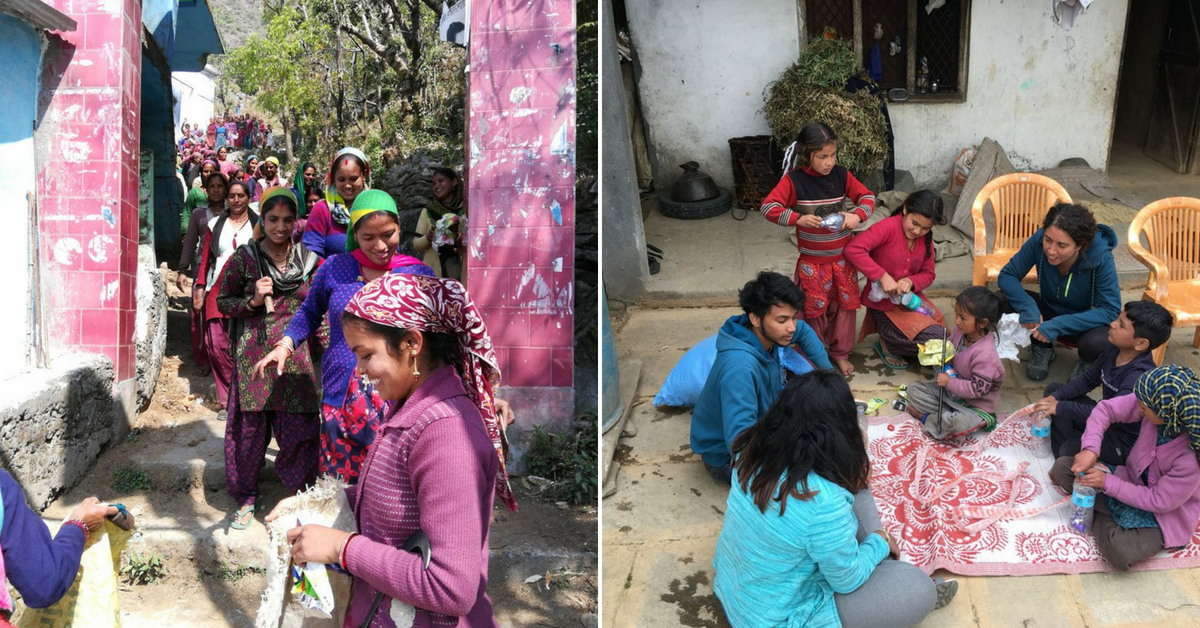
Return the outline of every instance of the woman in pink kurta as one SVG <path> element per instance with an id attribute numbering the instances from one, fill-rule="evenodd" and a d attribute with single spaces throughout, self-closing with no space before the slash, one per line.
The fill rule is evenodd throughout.
<path id="1" fill-rule="evenodd" d="M 355 579 L 344 627 L 396 628 L 391 612 L 393 599 L 416 608 L 415 626 L 497 627 L 487 593 L 490 514 L 496 496 L 515 512 L 516 504 L 507 481 L 504 450 L 493 390 L 500 380 L 495 355 L 480 314 L 459 281 L 390 273 L 366 285 L 350 300 L 340 323 L 365 377 L 376 382 L 378 394 L 394 404 L 380 426 L 356 485 L 348 490 L 360 533 L 351 534 L 316 525 L 299 526 L 288 533 L 294 560 L 339 564 Z M 419 531 L 428 538 L 429 558 L 400 549 Z"/>
<path id="2" fill-rule="evenodd" d="M 932 226 L 945 223 L 942 200 L 936 192 L 922 189 L 908 197 L 898 213 L 875 224 L 857 236 L 845 248 L 843 256 L 869 280 L 862 292 L 861 301 L 868 307 L 859 340 L 877 331 L 880 339 L 875 344 L 875 350 L 890 368 L 907 368 L 906 357 L 915 357 L 918 351 L 917 344 L 936 338 L 941 340 L 946 334 L 945 320 L 939 310 L 924 298 L 922 291 L 934 282 L 935 273 Z M 927 313 L 910 310 L 895 301 L 912 292 L 929 308 Z M 874 283 L 887 294 L 887 298 L 876 299 L 869 296 Z"/>

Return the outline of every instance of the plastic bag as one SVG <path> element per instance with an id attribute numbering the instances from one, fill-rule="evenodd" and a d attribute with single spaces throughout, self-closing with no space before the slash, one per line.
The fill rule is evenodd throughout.
<path id="1" fill-rule="evenodd" d="M 899 304 L 901 298 L 896 296 L 891 295 L 882 288 L 879 282 L 872 282 L 868 295 L 870 299 L 877 302 L 890 301 L 895 304 Z"/>
<path id="2" fill-rule="evenodd" d="M 683 355 L 669 374 L 654 399 L 654 406 L 688 407 L 695 406 L 716 358 L 716 334 L 698 343 Z"/>
<path id="3" fill-rule="evenodd" d="M 11 623 L 19 628 L 121 628 L 122 624 L 117 592 L 117 580 L 121 553 L 131 535 L 130 531 L 124 531 L 110 521 L 106 521 L 100 530 L 89 535 L 89 540 L 81 557 L 79 572 L 74 583 L 60 601 L 52 606 L 44 609 L 20 608 L 11 619 Z"/>
<path id="4" fill-rule="evenodd" d="M 1022 326 L 1019 321 L 1019 313 L 1009 313 L 1001 316 L 997 326 L 997 353 L 1000 358 L 1019 362 L 1018 351 L 1020 347 L 1026 347 L 1030 345 L 1032 332 Z"/>
<path id="5" fill-rule="evenodd" d="M 457 243 L 459 234 L 465 229 L 465 219 L 454 214 L 447 213 L 440 217 L 434 228 L 434 233 L 433 244 L 436 248 L 453 247 Z"/>
<path id="6" fill-rule="evenodd" d="M 949 194 L 956 197 L 960 196 L 968 178 L 978 149 L 975 144 L 961 150 L 959 154 L 955 159 L 952 166 L 948 188 Z"/>
<path id="7" fill-rule="evenodd" d="M 335 604 L 332 588 L 327 570 L 324 564 L 308 562 L 302 568 L 294 564 L 291 569 L 292 575 L 292 582 L 291 593 L 294 600 L 302 606 L 317 615 L 324 618 L 332 618 Z M 305 517 L 296 518 L 296 526 L 319 522 L 305 521 Z"/>
<path id="8" fill-rule="evenodd" d="M 947 340 L 944 342 L 940 339 L 935 339 L 922 343 L 918 343 L 918 361 L 921 365 L 926 366 L 943 367 L 950 362 L 956 352 L 955 346 Z M 944 362 L 943 360 L 943 344 L 945 344 Z"/>
<path id="9" fill-rule="evenodd" d="M 342 628 L 349 601 L 351 583 L 349 575 L 326 570 L 324 565 L 308 565 L 302 572 L 310 584 L 316 584 L 318 576 L 309 576 L 308 568 L 318 566 L 325 572 L 325 582 L 332 605 L 329 615 L 310 609 L 292 595 L 292 564 L 290 558 L 290 546 L 286 540 L 286 531 L 296 526 L 297 518 L 306 523 L 324 525 L 344 531 L 355 531 L 356 527 L 343 485 L 338 480 L 323 476 L 311 487 L 298 493 L 290 508 L 282 511 L 280 516 L 268 525 L 269 543 L 266 554 L 266 589 L 263 593 L 255 624 L 256 628 Z"/>

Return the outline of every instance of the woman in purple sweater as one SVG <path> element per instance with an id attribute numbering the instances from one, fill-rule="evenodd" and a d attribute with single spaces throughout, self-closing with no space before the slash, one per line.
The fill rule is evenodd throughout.
<path id="1" fill-rule="evenodd" d="M 1126 571 L 1133 564 L 1164 549 L 1187 546 L 1200 522 L 1200 463 L 1196 460 L 1200 446 L 1200 381 L 1192 370 L 1178 365 L 1165 365 L 1144 373 L 1134 385 L 1134 394 L 1119 396 L 1099 402 L 1089 417 L 1082 439 L 1082 450 L 1073 457 L 1059 457 L 1050 473 L 1051 479 L 1069 493 L 1076 478 L 1084 485 L 1104 491 L 1104 498 L 1096 499 L 1093 532 L 1099 551 L 1117 570 Z M 1104 434 L 1115 423 L 1140 423 L 1139 437 L 1129 452 L 1125 465 L 1115 467 L 1097 462 Z"/>
<path id="2" fill-rule="evenodd" d="M 288 531 L 294 561 L 339 564 L 356 579 L 344 626 L 395 627 L 390 611 L 392 599 L 416 607 L 415 626 L 496 627 L 487 593 L 489 528 L 494 496 L 514 511 L 517 507 L 507 481 L 501 423 L 497 417 L 493 391 L 500 381 L 494 351 L 480 314 L 460 283 L 451 279 L 390 275 L 368 284 L 350 300 L 342 319 L 345 336 L 367 378 L 375 382 L 380 395 L 393 403 L 371 448 L 359 483 L 348 490 L 360 535 L 309 524 Z M 417 531 L 423 531 L 429 540 L 430 562 L 400 548 Z"/>
<path id="3" fill-rule="evenodd" d="M 326 183 L 325 200 L 318 202 L 308 217 L 302 241 L 307 248 L 323 258 L 346 252 L 346 235 L 350 222 L 350 210 L 359 194 L 370 187 L 370 165 L 365 153 L 355 148 L 348 147 L 341 150 L 332 160 Z"/>
<path id="4" fill-rule="evenodd" d="M 13 609 L 5 580 L 18 591 L 26 605 L 32 608 L 46 608 L 58 602 L 74 583 L 84 547 L 90 533 L 99 529 L 107 516 L 117 514 L 117 507 L 100 505 L 95 497 L 86 499 L 73 510 L 69 518 L 53 538 L 45 524 L 27 505 L 21 487 L 7 471 L 0 469 L 0 496 L 3 500 L 0 515 L 0 617 L 6 617 Z"/>

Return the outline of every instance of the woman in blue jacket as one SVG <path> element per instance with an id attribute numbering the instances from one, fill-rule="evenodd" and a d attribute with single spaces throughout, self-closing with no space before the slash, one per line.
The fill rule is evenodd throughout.
<path id="1" fill-rule="evenodd" d="M 739 434 L 734 443 L 734 469 L 725 518 L 714 555 L 714 589 L 733 628 L 831 627 L 898 628 L 919 624 L 932 609 L 947 605 L 957 591 L 957 581 L 935 582 L 911 564 L 887 559 L 899 555 L 894 539 L 882 528 L 874 501 L 867 487 L 869 464 L 850 388 L 841 375 L 829 371 L 813 371 L 792 380 L 761 421 Z"/>
<path id="2" fill-rule="evenodd" d="M 1060 203 L 1052 207 L 1045 217 L 1042 228 L 1031 236 L 1001 271 L 997 282 L 1012 310 L 1020 314 L 1020 324 L 1033 332 L 1031 357 L 1026 364 L 1027 377 L 1038 382 L 1047 378 L 1049 365 L 1056 357 L 1053 345 L 1054 341 L 1067 341 L 1077 345 L 1080 364 L 1076 368 L 1084 367 L 1096 359 L 1107 346 L 1108 325 L 1119 316 L 1122 308 L 1119 282 L 1112 253 L 1118 241 L 1115 232 L 1108 225 L 1098 225 L 1090 211 L 1080 205 Z M 1026 291 L 1021 284 L 1021 280 L 1036 266 L 1040 292 Z"/>

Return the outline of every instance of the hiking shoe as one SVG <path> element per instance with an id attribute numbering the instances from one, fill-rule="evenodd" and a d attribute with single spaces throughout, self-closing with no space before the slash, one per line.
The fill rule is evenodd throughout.
<path id="1" fill-rule="evenodd" d="M 958 584 L 957 580 L 947 580 L 935 579 L 936 599 L 934 610 L 943 608 L 950 603 L 957 593 L 958 588 Z"/>
<path id="2" fill-rule="evenodd" d="M 1048 376 L 1050 363 L 1056 359 L 1056 353 L 1052 345 L 1047 347 L 1034 345 L 1031 350 L 1031 355 L 1026 365 L 1026 374 L 1029 379 L 1035 381 L 1040 381 L 1045 380 Z"/>
<path id="3" fill-rule="evenodd" d="M 1091 361 L 1086 361 L 1079 359 L 1076 363 L 1071 374 L 1071 380 L 1087 371 L 1087 369 L 1091 367 L 1092 363 Z"/>

